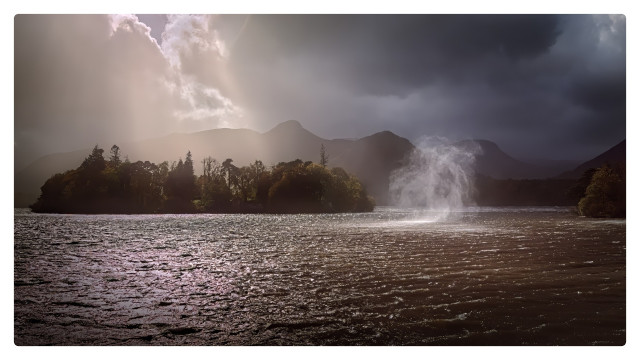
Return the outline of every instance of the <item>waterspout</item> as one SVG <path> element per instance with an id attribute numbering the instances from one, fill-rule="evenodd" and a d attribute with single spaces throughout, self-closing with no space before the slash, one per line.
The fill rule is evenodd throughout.
<path id="1" fill-rule="evenodd" d="M 473 142 L 466 142 L 464 146 L 453 145 L 446 139 L 438 137 L 429 137 L 421 140 L 416 148 L 410 156 L 406 165 L 392 172 L 390 179 L 390 195 L 394 205 L 404 208 L 413 208 L 418 219 L 412 220 L 442 220 L 448 218 L 456 211 L 473 204 L 472 200 L 474 165 L 476 157 L 482 152 L 481 147 Z"/>

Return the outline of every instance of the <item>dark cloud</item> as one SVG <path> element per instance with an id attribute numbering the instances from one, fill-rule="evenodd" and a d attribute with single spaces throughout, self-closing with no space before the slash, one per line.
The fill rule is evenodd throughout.
<path id="1" fill-rule="evenodd" d="M 347 77 L 353 90 L 376 94 L 392 94 L 405 93 L 437 79 L 461 78 L 478 75 L 476 64 L 484 62 L 484 58 L 493 57 L 495 62 L 501 60 L 513 62 L 538 56 L 548 50 L 554 43 L 559 34 L 557 17 L 550 15 L 479 16 L 475 15 L 431 15 L 427 16 L 411 15 L 392 16 L 382 15 L 319 15 L 291 16 L 278 15 L 274 16 L 253 16 L 245 35 L 237 46 L 237 57 L 250 62 L 257 49 L 260 61 L 272 62 L 285 57 L 300 57 L 306 59 L 312 67 L 315 60 L 332 62 L 332 66 L 327 69 L 342 77 Z"/>
<path id="2" fill-rule="evenodd" d="M 302 114 L 301 122 L 330 136 L 339 136 L 337 129 L 347 133 L 385 127 L 413 139 L 424 133 L 437 133 L 460 137 L 485 137 L 498 142 L 517 155 L 527 155 L 533 147 L 545 153 L 539 156 L 563 156 L 580 159 L 592 155 L 580 153 L 581 141 L 592 141 L 587 135 L 581 139 L 579 124 L 599 130 L 603 138 L 620 140 L 625 137 L 624 102 L 625 56 L 625 17 L 602 15 L 421 15 L 281 16 L 253 16 L 232 55 L 234 76 L 252 87 L 243 94 L 248 97 L 247 104 L 260 104 L 258 113 L 266 119 L 290 118 Z M 603 111 L 609 116 L 610 121 L 602 122 Z M 321 115 L 313 111 L 319 107 Z"/>
<path id="3" fill-rule="evenodd" d="M 15 85 L 16 103 L 16 152 L 46 136 L 39 146 L 49 152 L 84 146 L 80 140 L 93 143 L 108 136 L 121 139 L 130 128 L 144 138 L 173 131 L 195 131 L 215 127 L 249 127 L 263 131 L 285 120 L 295 119 L 320 136 L 330 138 L 367 136 L 376 131 L 391 130 L 414 141 L 424 135 L 443 135 L 454 139 L 481 138 L 492 140 L 514 156 L 586 159 L 624 139 L 626 130 L 626 19 L 622 16 L 598 15 L 261 15 L 104 17 L 106 16 L 68 16 L 16 17 Z M 76 134 L 73 142 L 64 134 Z"/>
<path id="4" fill-rule="evenodd" d="M 569 96 L 578 104 L 599 113 L 620 113 L 624 114 L 624 110 L 626 103 L 626 80 L 623 74 L 617 74 L 614 76 L 602 76 L 598 75 L 576 79 L 569 92 Z"/>

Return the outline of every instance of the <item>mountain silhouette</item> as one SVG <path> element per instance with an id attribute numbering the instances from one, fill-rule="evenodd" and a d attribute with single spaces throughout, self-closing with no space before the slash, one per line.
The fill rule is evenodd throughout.
<path id="1" fill-rule="evenodd" d="M 550 177 L 558 173 L 558 166 L 547 166 L 531 163 L 516 159 L 506 153 L 495 143 L 488 140 L 476 139 L 474 140 L 466 140 L 455 143 L 454 145 L 472 151 L 476 151 L 478 154 L 475 161 L 475 169 L 476 173 L 489 176 L 495 179 L 541 179 Z"/>
<path id="2" fill-rule="evenodd" d="M 343 167 L 358 177 L 367 187 L 368 192 L 373 195 L 379 205 L 385 205 L 388 201 L 389 176 L 393 170 L 402 166 L 409 154 L 413 151 L 414 147 L 407 139 L 400 137 L 389 131 L 384 131 L 360 139 L 349 143 L 346 149 L 328 161 L 331 165 Z"/>
<path id="3" fill-rule="evenodd" d="M 178 133 L 132 143 L 118 144 L 123 158 L 127 157 L 130 161 L 147 160 L 157 164 L 164 161 L 172 162 L 184 157 L 187 151 L 191 151 L 197 175 L 202 174 L 201 160 L 210 156 L 221 162 L 230 157 L 237 166 L 247 165 L 259 159 L 267 166 L 298 159 L 320 163 L 320 148 L 324 145 L 328 159 L 328 166 L 333 167 L 339 166 L 358 177 L 379 205 L 388 205 L 389 174 L 404 164 L 415 147 L 410 141 L 389 131 L 383 131 L 358 139 L 324 139 L 310 132 L 294 119 L 282 123 L 263 133 L 248 129 L 215 129 L 186 134 Z M 516 159 L 501 150 L 497 144 L 487 140 L 466 140 L 458 142 L 454 146 L 481 148 L 476 160 L 476 172 L 497 179 L 539 179 L 552 177 L 560 172 L 557 167 L 543 166 Z M 91 150 L 85 149 L 77 151 L 45 155 L 14 174 L 14 207 L 25 207 L 35 202 L 45 181 L 54 174 L 78 167 Z M 625 159 L 625 143 L 624 141 L 602 155 L 562 174 L 566 178 L 579 178 L 583 171 L 591 167 L 597 167 L 606 162 L 614 163 Z M 112 144 L 99 144 L 105 151 L 105 159 Z"/>
<path id="4" fill-rule="evenodd" d="M 621 164 L 626 164 L 626 138 L 608 150 L 592 159 L 581 164 L 571 171 L 567 171 L 557 176 L 558 178 L 573 179 L 579 179 L 585 171 L 591 168 L 598 168 L 606 164 L 612 165 Z"/>
<path id="5" fill-rule="evenodd" d="M 228 158 L 232 159 L 237 166 L 247 165 L 259 159 L 267 166 L 298 159 L 320 163 L 320 149 L 323 144 L 328 158 L 328 166 L 333 167 L 339 166 L 359 177 L 378 204 L 386 204 L 389 174 L 394 169 L 401 165 L 405 156 L 413 150 L 413 145 L 407 140 L 387 131 L 356 140 L 337 139 L 331 140 L 321 138 L 305 129 L 299 122 L 292 120 L 280 124 L 265 133 L 247 129 L 216 129 L 187 134 L 175 134 L 133 143 L 119 144 L 122 156 L 126 156 L 130 161 L 147 160 L 155 163 L 176 161 L 190 151 L 193 155 L 197 176 L 202 172 L 200 164 L 203 158 L 210 156 L 221 162 Z M 25 168 L 15 173 L 15 207 L 24 207 L 35 202 L 45 181 L 54 174 L 78 167 L 89 153 L 90 149 L 47 155 L 35 161 Z M 100 144 L 105 150 L 105 159 L 112 144 Z"/>

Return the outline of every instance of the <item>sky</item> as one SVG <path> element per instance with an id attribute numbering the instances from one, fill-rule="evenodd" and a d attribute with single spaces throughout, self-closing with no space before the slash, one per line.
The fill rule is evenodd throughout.
<path id="1" fill-rule="evenodd" d="M 256 46 L 253 59 L 247 58 L 234 67 L 237 71 L 246 65 L 244 77 L 232 72 L 228 65 L 224 75 L 234 79 L 237 89 L 246 93 L 231 100 L 243 116 L 225 116 L 230 126 L 245 126 L 263 130 L 280 121 L 279 116 L 289 119 L 296 117 L 306 127 L 324 137 L 363 136 L 384 127 L 413 140 L 427 133 L 446 133 L 453 137 L 485 137 L 497 142 L 504 149 L 517 156 L 530 157 L 537 155 L 559 158 L 590 157 L 607 148 L 616 136 L 624 137 L 624 120 L 606 118 L 606 100 L 596 100 L 590 108 L 586 101 L 590 83 L 598 90 L 598 74 L 604 82 L 618 78 L 625 73 L 625 21 L 609 21 L 607 16 L 560 17 L 555 40 L 547 49 L 527 58 L 510 59 L 494 47 L 479 58 L 468 57 L 453 59 L 452 64 L 469 71 L 456 73 L 432 71 L 447 64 L 451 51 L 429 50 L 432 62 L 424 62 L 414 80 L 410 97 L 400 91 L 394 96 L 380 96 L 370 91 L 358 92 L 348 80 L 391 56 L 385 45 L 392 33 L 383 38 L 368 37 L 353 49 L 378 49 L 382 57 L 370 59 L 361 67 L 353 63 L 363 54 L 348 53 L 346 61 L 332 64 L 343 70 L 339 73 L 319 74 L 324 68 L 311 68 L 304 79 L 282 76 L 286 70 L 302 71 L 307 67 L 302 61 L 309 55 L 309 46 L 290 45 L 272 37 Z M 131 9 L 183 12 L 196 8 L 198 13 L 209 12 L 202 7 L 211 7 L 213 11 L 244 12 L 245 6 L 230 6 L 231 2 L 207 2 L 186 0 L 160 6 L 154 1 L 138 7 L 129 0 L 90 3 L 64 0 L 54 2 L 26 1 L 5 2 L 4 44 L 14 44 L 14 58 L 5 56 L 5 116 L 14 119 L 12 128 L 6 120 L 3 128 L 5 152 L 9 154 L 12 136 L 16 170 L 20 165 L 46 153 L 92 147 L 97 142 L 106 147 L 111 143 L 153 136 L 174 131 L 195 131 L 198 123 L 200 128 L 223 126 L 220 115 L 191 122 L 184 116 L 194 109 L 214 109 L 215 102 L 190 103 L 179 96 L 178 89 L 189 89 L 188 84 L 205 84 L 206 80 L 193 77 L 169 61 L 160 45 L 167 19 L 144 20 L 150 31 L 136 22 L 129 35 L 119 27 L 120 36 L 111 36 L 111 20 L 101 17 L 82 26 L 75 23 L 30 27 L 31 19 L 25 18 L 27 32 L 19 32 L 20 15 L 14 18 L 15 13 L 50 13 L 61 12 L 104 13 L 106 5 L 127 11 Z M 424 2 L 399 1 L 381 3 L 333 1 L 311 2 L 272 1 L 253 3 L 247 12 L 336 12 L 416 12 L 473 12 L 598 13 L 623 12 L 633 19 L 636 14 L 633 3 L 623 0 L 567 2 L 544 0 L 531 2 L 485 1 Z M 291 85 L 312 77 L 316 82 L 303 84 L 306 90 L 314 89 L 313 96 L 320 96 L 317 108 L 334 114 L 346 109 L 338 119 L 327 114 L 319 121 L 310 113 L 300 116 L 290 109 L 301 107 L 296 101 L 308 104 L 313 98 L 298 89 L 290 89 Z M 122 117 L 109 117 L 109 124 L 102 124 L 90 101 L 95 95 L 121 106 Z M 491 356 L 501 358 L 525 357 L 531 359 L 550 354 L 546 348 L 528 350 L 526 354 L 516 348 L 492 349 Z M 520 92 L 532 92 L 531 106 L 523 107 L 517 93 L 496 85 L 496 79 L 514 79 Z M 256 43 L 242 31 L 243 18 L 223 33 L 231 43 Z M 474 31 L 469 44 L 461 31 L 450 46 L 462 46 L 467 42 L 470 50 L 483 44 L 476 40 Z M 133 97 L 128 101 L 118 94 L 127 90 L 132 97 L 135 91 L 148 90 L 147 96 L 137 94 L 148 107 L 136 106 Z M 42 79 L 33 78 L 34 83 L 21 85 L 25 92 L 18 94 L 18 82 L 31 71 L 44 75 Z M 338 55 L 318 52 L 312 53 L 319 65 L 330 65 Z M 166 88 L 147 85 L 127 76 L 127 67 L 145 80 L 162 84 L 166 80 Z M 339 36 L 335 45 L 350 50 L 346 41 L 365 35 L 361 30 L 348 36 Z M 404 349 L 372 349 L 366 356 L 393 356 Z M 5 229 L 7 237 L 11 236 L 13 209 L 6 205 Z M 494 108 L 516 111 L 522 109 L 517 119 L 502 118 L 499 111 L 491 113 Z M 5 274 L 12 275 L 12 250 L 5 249 Z M 380 100 L 357 122 L 346 122 L 376 100 Z M 473 75 L 473 70 L 482 68 L 497 59 L 502 62 L 489 68 L 493 71 Z M 411 63 L 398 58 L 396 70 L 410 70 Z M 288 89 L 286 107 L 280 109 L 276 100 L 283 97 L 280 92 Z M 10 298 L 3 299 L 6 320 L 11 320 Z M 636 221 L 629 221 L 628 228 L 630 238 L 637 237 Z M 630 70 L 628 75 L 630 91 L 637 82 L 637 74 Z M 242 80 L 257 75 L 274 81 L 268 83 Z M 532 118 L 541 110 L 547 114 L 531 124 L 520 117 Z M 99 86 L 80 81 L 87 76 L 103 80 Z M 246 29 L 246 33 L 268 30 L 255 28 L 254 15 Z M 582 353 L 587 358 L 601 358 L 602 354 L 592 350 Z M 154 356 L 175 356 L 171 349 L 163 348 Z M 252 96 L 265 89 L 271 89 L 250 106 Z M 629 58 L 637 58 L 637 46 L 630 42 Z M 434 82 L 425 81 L 427 74 L 438 77 L 439 90 Z M 629 299 L 638 298 L 631 282 L 628 289 Z M 20 107 L 33 108 L 30 117 L 17 116 L 26 109 Z M 632 265 L 637 255 L 631 247 L 627 255 Z M 631 116 L 638 113 L 632 101 L 627 107 Z M 372 73 L 368 83 L 389 73 Z M 184 55 L 185 60 L 205 53 L 197 51 Z M 637 198 L 634 187 L 629 187 L 629 200 Z M 630 346 L 608 350 L 620 355 Z M 637 134 L 636 124 L 629 122 L 630 134 Z M 633 154 L 639 152 L 631 141 L 627 146 Z M 637 317 L 632 307 L 628 309 L 629 320 Z M 106 56 L 111 67 L 99 68 Z M 582 106 L 575 89 L 583 89 Z M 132 55 L 122 55 L 117 50 L 131 49 Z M 154 58 L 160 65 L 151 62 L 144 66 L 144 59 Z M 223 63 L 230 64 L 232 52 L 228 52 Z M 424 94 L 432 102 L 420 105 Z M 502 119 L 502 127 L 488 125 Z M 628 171 L 630 179 L 636 178 L 636 171 Z M 448 348 L 445 353 L 468 350 Z M 276 61 L 273 56 L 275 51 L 283 51 Z M 264 50 L 271 60 L 262 62 Z M 338 97 L 345 93 L 352 95 L 345 100 Z M 630 27 L 631 35 L 637 35 L 637 28 Z M 438 32 L 425 37 L 433 41 Z M 630 335 L 627 343 L 634 343 L 635 337 Z M 463 128 L 475 120 L 475 127 Z M 278 350 L 278 359 L 287 355 Z M 3 188 L 11 190 L 11 184 L 3 184 Z M 10 351 L 15 351 L 16 346 L 5 346 Z M 62 102 L 54 109 L 53 100 Z M 629 208 L 629 217 L 633 218 L 634 210 Z M 387 112 L 375 113 L 382 106 Z M 629 162 L 629 168 L 635 170 L 634 162 Z M 8 326 L 6 339 L 12 337 Z M 265 39 L 269 35 L 265 33 L 257 36 Z M 464 108 L 473 104 L 481 104 L 474 108 Z M 150 36 L 158 38 L 156 46 Z M 185 48 L 199 45 L 195 41 Z M 627 269 L 633 276 L 635 267 Z M 20 75 L 17 69 L 27 67 Z M 56 78 L 54 71 L 63 71 Z M 90 356 L 97 356 L 89 347 Z M 292 32 L 289 36 L 304 36 Z M 121 72 L 113 68 L 120 64 Z M 490 76 L 494 81 L 482 81 Z M 592 99 L 598 93 L 592 89 Z M 332 98 L 328 92 L 337 91 Z M 539 80 L 525 82 L 525 78 Z M 414 85 L 420 79 L 422 86 Z M 417 43 L 413 48 L 423 48 Z M 13 75 L 14 85 L 9 81 Z"/>
<path id="2" fill-rule="evenodd" d="M 359 138 L 387 129 L 416 143 L 423 136 L 445 136 L 453 141 L 472 138 L 492 140 L 515 158 L 548 158 L 562 160 L 588 160 L 626 138 L 626 18 L 622 15 L 17 15 L 14 20 L 14 145 L 16 170 L 45 154 L 141 140 L 177 132 L 192 132 L 222 127 L 248 128 L 263 132 L 284 121 L 295 120 L 322 138 Z"/>

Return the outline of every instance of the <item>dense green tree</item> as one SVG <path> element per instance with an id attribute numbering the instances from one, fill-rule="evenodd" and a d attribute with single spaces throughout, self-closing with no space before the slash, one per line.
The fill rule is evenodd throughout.
<path id="1" fill-rule="evenodd" d="M 221 166 L 222 176 L 226 179 L 227 183 L 227 187 L 232 190 L 232 186 L 236 183 L 236 172 L 237 168 L 236 166 L 232 164 L 233 160 L 229 158 L 223 162 Z"/>
<path id="2" fill-rule="evenodd" d="M 80 167 L 81 170 L 90 172 L 94 173 L 98 173 L 104 169 L 106 165 L 103 156 L 104 150 L 95 145 L 90 155 L 86 158 L 84 160 Z"/>
<path id="3" fill-rule="evenodd" d="M 72 182 L 75 174 L 77 174 L 77 170 L 70 170 L 64 173 L 59 173 L 54 175 L 47 180 L 41 188 L 41 194 L 36 203 L 30 206 L 34 212 L 45 212 L 66 213 L 71 206 L 70 201 L 70 195 L 68 189 L 73 186 Z"/>
<path id="4" fill-rule="evenodd" d="M 114 168 L 116 168 L 121 164 L 120 155 L 120 148 L 116 145 L 115 144 L 111 147 L 110 154 L 111 152 L 110 160 L 109 160 L 111 164 Z"/>
<path id="5" fill-rule="evenodd" d="M 580 199 L 582 199 L 586 194 L 587 188 L 591 182 L 593 175 L 597 169 L 591 168 L 584 172 L 578 180 L 574 185 L 570 187 L 567 193 L 567 197 L 571 200 L 572 203 L 578 203 Z"/>
<path id="6" fill-rule="evenodd" d="M 76 174 L 67 188 L 70 196 L 70 201 L 76 207 L 80 209 L 84 212 L 92 212 L 92 209 L 100 206 L 100 202 L 106 195 L 108 189 L 106 180 L 102 173 L 106 167 L 106 163 L 103 157 L 103 150 L 96 145 L 93 149 L 91 154 L 86 158 L 78 169 Z"/>
<path id="7" fill-rule="evenodd" d="M 339 167 L 331 170 L 318 164 L 298 160 L 280 163 L 268 170 L 260 160 L 238 169 L 229 158 L 221 164 L 211 157 L 203 159 L 203 173 L 196 180 L 191 153 L 187 152 L 185 160 L 181 159 L 170 166 L 166 161 L 158 165 L 145 161 L 120 161 L 119 148 L 113 145 L 109 162 L 104 160 L 102 149 L 96 147 L 77 169 L 54 175 L 41 187 L 42 194 L 32 208 L 36 212 L 107 213 L 147 213 L 162 212 L 185 213 L 197 211 L 216 212 L 316 212 L 371 211 L 374 203 L 357 179 Z"/>
<path id="8" fill-rule="evenodd" d="M 206 182 L 202 192 L 200 204 L 203 211 L 210 212 L 225 212 L 231 210 L 232 193 L 223 179 L 219 178 L 215 178 L 210 181 Z"/>
<path id="9" fill-rule="evenodd" d="M 578 210 L 581 215 L 592 217 L 626 217 L 626 211 L 625 171 L 623 167 L 612 168 L 606 165 L 595 171 L 587 188 L 585 195 L 580 201 L 578 205 Z"/>
<path id="10" fill-rule="evenodd" d="M 263 172 L 259 177 L 256 183 L 256 200 L 263 208 L 267 208 L 268 204 L 269 196 L 269 190 L 273 182 L 274 177 L 272 172 Z"/>
<path id="11" fill-rule="evenodd" d="M 194 173 L 193 162 L 189 151 L 184 162 L 180 159 L 172 168 L 168 173 L 165 181 L 164 192 L 167 198 L 165 202 L 165 210 L 171 212 L 193 212 L 195 209 L 192 202 L 197 193 L 197 188 Z"/>
<path id="12" fill-rule="evenodd" d="M 237 188 L 240 195 L 241 200 L 245 202 L 249 201 L 253 196 L 253 175 L 250 166 L 245 166 L 240 168 L 236 169 L 236 178 Z"/>
<path id="13" fill-rule="evenodd" d="M 289 169 L 284 172 L 281 178 L 272 185 L 269 190 L 269 204 L 271 208 L 277 211 L 292 212 L 302 211 L 307 212 L 317 212 L 322 211 L 321 195 L 322 189 L 321 182 L 303 167 L 296 166 Z"/>
<path id="14" fill-rule="evenodd" d="M 334 212 L 371 211 L 374 205 L 372 197 L 367 196 L 365 189 L 359 181 L 341 168 L 336 168 L 329 170 L 317 164 L 298 160 L 288 163 L 280 163 L 272 171 L 272 184 L 268 193 L 268 206 L 272 211 L 281 212 L 295 212 L 299 211 L 312 212 Z"/>

